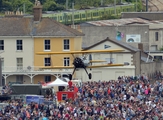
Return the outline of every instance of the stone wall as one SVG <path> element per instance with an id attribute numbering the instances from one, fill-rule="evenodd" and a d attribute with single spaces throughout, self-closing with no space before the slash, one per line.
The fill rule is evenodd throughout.
<path id="1" fill-rule="evenodd" d="M 147 63 L 143 62 L 142 64 L 141 62 L 141 74 L 144 74 L 149 76 L 150 77 L 154 77 L 154 74 L 157 72 L 155 71 L 159 72 L 160 71 L 163 75 L 163 62 L 153 62 Z"/>

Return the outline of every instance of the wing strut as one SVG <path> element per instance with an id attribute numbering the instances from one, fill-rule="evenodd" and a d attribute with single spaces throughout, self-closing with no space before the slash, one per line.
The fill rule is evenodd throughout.
<path id="1" fill-rule="evenodd" d="M 93 78 L 92 77 L 92 75 L 93 74 L 89 73 L 88 72 L 84 66 L 84 70 L 85 70 L 87 74 L 89 79 Z"/>
<path id="2" fill-rule="evenodd" d="M 76 67 L 75 67 L 72 74 L 69 74 L 69 79 L 72 80 L 72 77 L 76 69 Z"/>

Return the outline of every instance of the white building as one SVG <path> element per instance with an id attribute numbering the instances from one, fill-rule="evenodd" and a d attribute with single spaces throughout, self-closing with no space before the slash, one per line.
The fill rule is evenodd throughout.
<path id="1" fill-rule="evenodd" d="M 33 66 L 33 39 L 29 36 L 24 37 L 20 36 L 15 36 L 9 37 L 11 36 L 2 37 L 1 35 L 0 42 L 0 49 L 2 53 L 1 54 L 2 66 L 3 76 L 5 80 L 12 82 L 14 81 L 27 83 L 31 83 L 30 79 L 29 81 L 28 73 L 27 76 L 23 76 L 25 71 L 29 70 L 31 68 L 27 66 Z M 24 65 L 27 68 L 23 68 Z"/>
<path id="2" fill-rule="evenodd" d="M 99 42 L 89 47 L 85 48 L 85 50 L 94 50 L 113 49 L 121 49 L 125 50 L 123 52 L 115 53 L 106 53 L 108 54 L 102 53 L 96 53 L 92 54 L 92 59 L 95 60 L 103 60 L 108 62 L 102 63 L 93 63 L 96 64 L 105 64 L 110 63 L 110 60 L 113 63 L 119 63 L 123 64 L 125 62 L 129 63 L 131 65 L 125 66 L 112 67 L 94 68 L 91 70 L 88 69 L 88 71 L 92 73 L 92 80 L 96 81 L 101 80 L 115 80 L 120 76 L 134 76 L 136 75 L 136 71 L 139 71 L 140 67 L 140 50 L 129 45 L 123 42 L 109 39 L 110 38 L 106 38 L 106 39 Z M 88 80 L 88 77 L 84 70 L 78 70 L 76 73 L 76 77 L 83 80 L 83 81 Z"/>

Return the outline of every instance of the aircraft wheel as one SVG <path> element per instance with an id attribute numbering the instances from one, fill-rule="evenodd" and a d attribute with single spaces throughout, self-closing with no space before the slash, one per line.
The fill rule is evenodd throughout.
<path id="1" fill-rule="evenodd" d="M 92 78 L 92 74 L 90 72 L 88 75 L 89 79 L 91 79 Z"/>
<path id="2" fill-rule="evenodd" d="M 69 79 L 72 80 L 72 76 L 73 75 L 69 74 Z"/>

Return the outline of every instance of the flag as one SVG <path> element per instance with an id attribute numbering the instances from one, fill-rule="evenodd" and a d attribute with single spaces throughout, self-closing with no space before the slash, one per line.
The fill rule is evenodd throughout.
<path id="1" fill-rule="evenodd" d="M 124 34 L 119 31 L 117 31 L 116 36 L 116 40 L 121 40 L 124 36 Z"/>
<path id="2" fill-rule="evenodd" d="M 104 45 L 104 49 L 106 49 L 112 46 L 107 45 Z"/>

